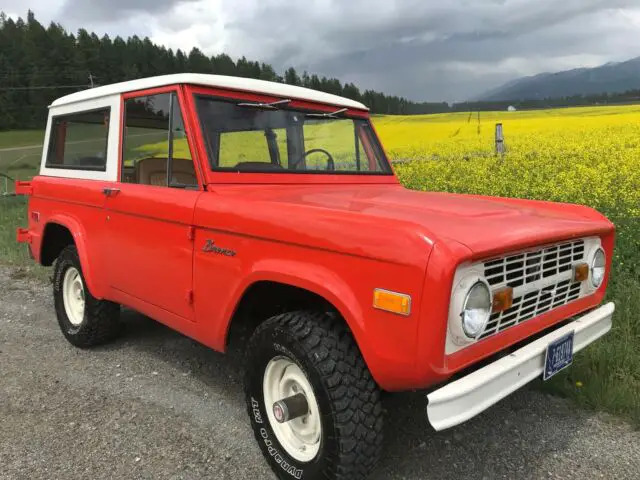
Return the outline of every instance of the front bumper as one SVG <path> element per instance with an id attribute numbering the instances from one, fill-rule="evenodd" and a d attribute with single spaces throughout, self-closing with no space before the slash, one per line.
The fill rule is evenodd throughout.
<path id="1" fill-rule="evenodd" d="M 574 353 L 579 351 L 608 332 L 612 325 L 612 316 L 616 306 L 612 303 L 607 304 L 540 338 L 512 353 L 486 366 L 427 395 L 428 401 L 427 412 L 429 420 L 435 430 L 440 431 L 460 424 L 472 418 L 531 381 L 541 376 L 544 368 L 546 349 L 549 344 L 574 330 Z"/>

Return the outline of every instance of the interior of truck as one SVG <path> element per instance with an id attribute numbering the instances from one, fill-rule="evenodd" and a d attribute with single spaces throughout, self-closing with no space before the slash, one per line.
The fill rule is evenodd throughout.
<path id="1" fill-rule="evenodd" d="M 389 174 L 391 170 L 368 120 L 349 116 L 344 108 L 331 113 L 287 108 L 288 99 L 266 105 L 239 102 L 201 95 L 195 98 L 212 170 L 244 172 L 301 173 L 360 173 Z"/>
<path id="2" fill-rule="evenodd" d="M 164 93 L 156 95 L 142 96 L 125 100 L 125 122 L 123 140 L 123 155 L 122 182 L 158 186 L 168 186 L 184 188 L 198 188 L 198 183 L 196 173 L 185 131 L 183 120 L 175 93 Z"/>

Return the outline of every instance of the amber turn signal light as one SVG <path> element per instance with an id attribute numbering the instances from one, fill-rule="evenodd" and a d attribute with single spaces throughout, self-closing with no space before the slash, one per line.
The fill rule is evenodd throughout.
<path id="1" fill-rule="evenodd" d="M 573 280 L 576 282 L 582 282 L 587 280 L 589 276 L 589 265 L 586 263 L 582 263 L 574 266 L 573 269 Z"/>
<path id="2" fill-rule="evenodd" d="M 494 313 L 501 312 L 507 310 L 512 307 L 513 303 L 513 288 L 507 287 L 494 292 L 493 295 L 492 312 Z"/>
<path id="3" fill-rule="evenodd" d="M 378 309 L 383 310 L 401 315 L 408 316 L 411 310 L 411 297 L 408 295 L 381 289 L 374 289 L 374 299 L 373 306 Z"/>

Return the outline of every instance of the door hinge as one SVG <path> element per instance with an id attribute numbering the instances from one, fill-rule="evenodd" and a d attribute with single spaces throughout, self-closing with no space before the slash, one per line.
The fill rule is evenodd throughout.
<path id="1" fill-rule="evenodd" d="M 190 305 L 192 305 L 194 301 L 194 293 L 191 289 L 187 291 L 186 296 L 187 303 Z"/>
<path id="2" fill-rule="evenodd" d="M 193 226 L 189 226 L 188 228 L 187 237 L 189 240 L 193 241 L 195 238 L 195 227 Z"/>

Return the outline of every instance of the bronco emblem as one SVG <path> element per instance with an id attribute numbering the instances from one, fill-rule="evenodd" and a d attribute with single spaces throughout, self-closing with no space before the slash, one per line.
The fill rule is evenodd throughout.
<path id="1" fill-rule="evenodd" d="M 214 240 L 208 239 L 202 249 L 203 252 L 208 253 L 215 253 L 223 255 L 230 257 L 234 257 L 237 252 L 231 249 L 223 248 L 216 246 Z"/>

